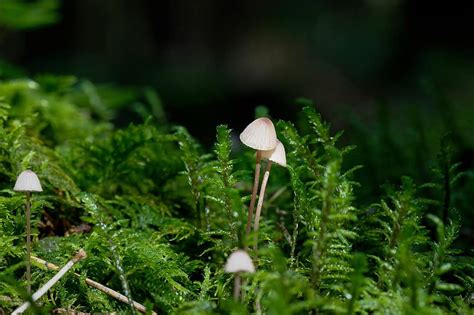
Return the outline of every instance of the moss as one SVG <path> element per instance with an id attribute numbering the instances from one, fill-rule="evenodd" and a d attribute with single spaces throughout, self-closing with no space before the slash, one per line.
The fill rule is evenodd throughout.
<path id="1" fill-rule="evenodd" d="M 334 135 L 312 105 L 303 108 L 301 121 L 294 123 L 283 121 L 277 123 L 277 132 L 287 151 L 289 170 L 277 169 L 269 182 L 260 233 L 260 251 L 251 254 L 258 263 L 257 272 L 245 278 L 243 303 L 234 303 L 231 298 L 232 277 L 224 273 L 223 266 L 228 253 L 242 246 L 250 183 L 253 156 L 249 154 L 235 155 L 232 151 L 231 129 L 223 125 L 217 127 L 216 146 L 208 152 L 183 128 L 152 117 L 118 130 L 112 122 L 121 93 L 114 99 L 112 90 L 107 89 L 108 98 L 101 99 L 101 87 L 69 77 L 47 76 L 36 82 L 28 79 L 0 82 L 0 309 L 11 312 L 24 296 L 24 213 L 22 197 L 12 191 L 14 180 L 22 169 L 31 168 L 37 172 L 44 187 L 44 193 L 33 195 L 34 254 L 61 266 L 81 247 L 90 255 L 75 267 L 81 278 L 70 273 L 39 302 L 45 312 L 57 308 L 96 312 L 129 311 L 128 306 L 86 286 L 83 281 L 86 276 L 123 293 L 125 280 L 131 297 L 160 313 L 199 314 L 260 312 L 270 314 L 299 314 L 313 312 L 320 314 L 365 314 L 372 313 L 415 314 L 468 313 L 474 284 L 473 256 L 455 246 L 462 225 L 456 205 L 466 206 L 470 197 L 466 189 L 459 189 L 458 182 L 472 186 L 472 170 L 459 170 L 448 145 L 444 145 L 438 159 L 432 157 L 434 169 L 427 184 L 404 176 L 397 183 L 385 186 L 385 192 L 365 200 L 359 196 L 375 189 L 354 182 L 354 175 L 372 177 L 373 168 L 359 168 L 352 158 L 353 146 L 342 147 L 338 142 L 341 133 Z M 54 272 L 33 268 L 33 290 L 45 282 Z M 141 113 L 163 112 L 158 101 L 142 104 Z M 372 160 L 385 159 L 374 150 Z M 127 93 L 125 106 L 133 94 Z"/>

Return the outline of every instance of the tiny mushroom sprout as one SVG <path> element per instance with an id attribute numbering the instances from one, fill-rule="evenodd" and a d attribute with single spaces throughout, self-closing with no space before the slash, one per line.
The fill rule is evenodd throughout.
<path id="1" fill-rule="evenodd" d="M 258 244 L 258 236 L 259 222 L 264 199 L 265 193 L 266 188 L 270 174 L 271 167 L 273 162 L 281 166 L 286 167 L 286 156 L 285 149 L 282 143 L 278 139 L 275 149 L 268 151 L 263 151 L 262 158 L 268 160 L 266 170 L 261 185 L 257 208 L 255 216 L 254 227 L 254 250 L 257 250 Z"/>
<path id="2" fill-rule="evenodd" d="M 250 234 L 252 218 L 259 184 L 262 152 L 265 151 L 272 150 L 276 147 L 277 141 L 276 132 L 273 124 L 271 120 L 267 118 L 258 118 L 248 125 L 240 135 L 241 142 L 245 145 L 256 150 L 256 163 L 254 180 L 246 228 L 246 237 Z"/>
<path id="3" fill-rule="evenodd" d="M 18 177 L 16 181 L 15 185 L 13 189 L 15 191 L 24 192 L 26 197 L 25 203 L 26 213 L 26 233 L 27 261 L 27 290 L 30 295 L 31 291 L 31 224 L 30 220 L 31 214 L 31 192 L 41 192 L 42 188 L 41 184 L 37 176 L 33 171 L 29 170 L 24 170 Z"/>
<path id="4" fill-rule="evenodd" d="M 241 281 L 240 274 L 243 272 L 247 272 L 254 273 L 255 269 L 254 265 L 250 257 L 245 250 L 237 250 L 231 254 L 228 258 L 224 268 L 225 272 L 230 273 L 235 273 L 234 283 L 234 287 L 233 296 L 235 300 L 238 300 L 240 296 L 241 286 Z"/>

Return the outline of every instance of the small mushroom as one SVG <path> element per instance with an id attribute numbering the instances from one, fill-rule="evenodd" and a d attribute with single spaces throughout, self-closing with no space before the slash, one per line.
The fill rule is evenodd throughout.
<path id="1" fill-rule="evenodd" d="M 27 237 L 26 241 L 27 253 L 27 290 L 30 295 L 31 291 L 31 223 L 30 219 L 31 215 L 31 192 L 41 192 L 42 188 L 41 184 L 37 176 L 33 171 L 29 170 L 24 170 L 18 177 L 16 181 L 15 185 L 13 189 L 15 191 L 24 192 L 26 197 L 25 201 L 26 215 L 26 231 Z"/>
<path id="2" fill-rule="evenodd" d="M 258 236 L 259 222 L 264 199 L 265 193 L 266 188 L 270 174 L 271 167 L 273 162 L 281 166 L 286 167 L 286 156 L 285 149 L 282 143 L 278 139 L 275 149 L 268 151 L 263 151 L 262 158 L 268 160 L 266 170 L 261 185 L 257 208 L 255 216 L 254 227 L 254 250 L 257 250 L 258 246 Z"/>
<path id="3" fill-rule="evenodd" d="M 248 215 L 248 218 L 246 228 L 246 238 L 250 234 L 252 218 L 259 184 L 262 152 L 274 149 L 277 143 L 276 132 L 273 124 L 271 120 L 267 118 L 258 118 L 248 125 L 240 135 L 241 142 L 247 146 L 256 150 L 256 163 L 254 181 Z"/>
<path id="4" fill-rule="evenodd" d="M 235 273 L 234 282 L 234 288 L 233 295 L 235 301 L 239 300 L 241 288 L 241 272 L 247 272 L 254 273 L 255 269 L 254 265 L 250 257 L 245 250 L 237 250 L 231 254 L 228 258 L 224 268 L 225 272 L 230 273 Z"/>

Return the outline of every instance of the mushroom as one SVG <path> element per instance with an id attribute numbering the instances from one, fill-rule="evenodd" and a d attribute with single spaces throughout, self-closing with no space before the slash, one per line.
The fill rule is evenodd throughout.
<path id="1" fill-rule="evenodd" d="M 272 150 L 275 148 L 277 141 L 275 128 L 271 120 L 267 118 L 258 118 L 248 125 L 240 135 L 241 142 L 247 146 L 256 150 L 256 163 L 254 181 L 248 215 L 248 218 L 246 228 L 246 238 L 250 234 L 252 218 L 253 214 L 258 187 L 259 183 L 262 151 Z"/>
<path id="2" fill-rule="evenodd" d="M 26 242 L 27 252 L 27 290 L 30 295 L 31 291 L 31 225 L 30 221 L 31 213 L 31 192 L 41 192 L 42 188 L 41 184 L 37 176 L 33 171 L 29 170 L 24 170 L 18 177 L 16 181 L 15 185 L 13 189 L 15 191 L 25 192 L 26 200 L 25 199 L 26 217 L 26 230 L 27 238 Z"/>
<path id="3" fill-rule="evenodd" d="M 237 250 L 231 254 L 228 258 L 224 268 L 225 272 L 230 273 L 235 273 L 234 284 L 234 289 L 233 294 L 234 300 L 238 300 L 240 296 L 241 286 L 241 272 L 247 272 L 254 273 L 255 269 L 254 265 L 250 257 L 245 250 Z"/>
<path id="4" fill-rule="evenodd" d="M 282 143 L 278 139 L 275 149 L 268 151 L 262 151 L 262 158 L 268 160 L 267 165 L 261 186 L 260 191 L 257 208 L 255 216 L 254 227 L 254 250 L 257 250 L 258 246 L 258 236 L 259 222 L 266 188 L 270 174 L 271 167 L 273 162 L 281 166 L 286 167 L 286 156 L 285 149 Z"/>

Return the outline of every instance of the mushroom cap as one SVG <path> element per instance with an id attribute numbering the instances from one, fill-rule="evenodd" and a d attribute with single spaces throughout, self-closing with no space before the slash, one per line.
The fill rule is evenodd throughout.
<path id="1" fill-rule="evenodd" d="M 224 268 L 225 272 L 231 273 L 242 272 L 251 272 L 251 273 L 255 272 L 255 268 L 253 263 L 250 257 L 245 250 L 238 250 L 234 252 L 228 257 L 228 258 Z"/>
<path id="2" fill-rule="evenodd" d="M 258 118 L 248 125 L 240 135 L 240 139 L 243 144 L 256 150 L 271 150 L 275 148 L 277 139 L 276 136 L 276 132 L 273 124 L 271 120 L 267 118 Z"/>
<path id="3" fill-rule="evenodd" d="M 33 171 L 29 170 L 24 170 L 18 177 L 16 181 L 15 185 L 13 189 L 15 191 L 35 192 L 39 192 L 43 191 L 42 188 L 41 184 L 37 176 Z"/>
<path id="4" fill-rule="evenodd" d="M 267 159 L 284 167 L 286 167 L 286 154 L 284 146 L 279 140 L 277 140 L 277 144 L 275 148 L 272 150 L 266 151 L 262 151 L 262 157 L 263 159 Z"/>

